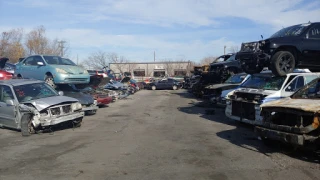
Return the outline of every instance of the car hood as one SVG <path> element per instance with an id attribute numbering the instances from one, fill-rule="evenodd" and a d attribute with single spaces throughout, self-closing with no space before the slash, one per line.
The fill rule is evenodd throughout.
<path id="1" fill-rule="evenodd" d="M 6 63 L 9 59 L 7 58 L 0 58 L 0 69 L 3 69 L 4 68 Z"/>
<path id="2" fill-rule="evenodd" d="M 124 77 L 121 81 L 120 83 L 128 83 L 126 82 L 130 81 L 131 78 L 129 77 Z"/>
<path id="3" fill-rule="evenodd" d="M 64 95 L 67 96 L 77 99 L 80 103 L 85 105 L 94 103 L 94 98 L 89 94 L 87 94 L 80 92 L 64 91 Z"/>
<path id="4" fill-rule="evenodd" d="M 278 91 L 268 90 L 259 89 L 247 88 L 240 87 L 234 91 L 235 93 L 238 92 L 247 93 L 256 94 L 260 94 L 266 96 L 273 94 Z"/>
<path id="5" fill-rule="evenodd" d="M 32 100 L 22 103 L 25 104 L 32 104 L 38 111 L 42 111 L 42 110 L 47 108 L 51 106 L 57 105 L 63 103 L 67 103 L 78 102 L 78 100 L 77 99 L 65 96 L 54 96 L 52 97 L 42 98 L 40 99 Z"/>
<path id="6" fill-rule="evenodd" d="M 210 65 L 213 66 L 222 66 L 230 64 L 230 63 L 234 61 L 223 61 L 221 62 L 217 62 Z"/>
<path id="7" fill-rule="evenodd" d="M 221 88 L 222 90 L 231 89 L 237 87 L 239 85 L 240 85 L 240 83 L 238 84 L 224 83 L 220 84 L 209 85 L 204 88 L 209 89 L 217 89 Z"/>
<path id="8" fill-rule="evenodd" d="M 308 112 L 312 112 L 315 113 L 320 111 L 320 100 L 308 99 L 293 99 L 289 97 L 265 103 L 260 106 L 262 108 L 280 108 L 291 109 L 300 110 Z"/>
<path id="9" fill-rule="evenodd" d="M 99 75 L 100 76 L 95 75 L 94 76 L 90 76 L 90 81 L 88 85 L 91 87 L 95 88 L 98 87 L 102 87 L 109 83 L 111 79 L 110 77 L 105 77 L 105 78 Z"/>
<path id="10" fill-rule="evenodd" d="M 49 65 L 55 68 L 59 68 L 64 70 L 68 72 L 68 73 L 77 74 L 84 74 L 85 70 L 81 67 L 80 66 L 64 65 Z"/>

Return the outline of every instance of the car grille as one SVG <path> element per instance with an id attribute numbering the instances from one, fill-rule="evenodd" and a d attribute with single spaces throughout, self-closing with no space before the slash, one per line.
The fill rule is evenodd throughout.
<path id="1" fill-rule="evenodd" d="M 85 78 L 66 78 L 65 81 L 78 81 L 79 82 L 86 81 L 89 79 Z"/>
<path id="2" fill-rule="evenodd" d="M 233 116 L 237 116 L 241 118 L 245 118 L 249 120 L 255 120 L 255 105 L 256 104 L 252 103 L 237 101 L 232 101 L 232 114 Z"/>
<path id="3" fill-rule="evenodd" d="M 71 105 L 69 104 L 67 105 L 63 105 L 52 107 L 48 110 L 51 112 L 51 115 L 56 116 L 66 114 L 68 114 L 72 112 Z"/>

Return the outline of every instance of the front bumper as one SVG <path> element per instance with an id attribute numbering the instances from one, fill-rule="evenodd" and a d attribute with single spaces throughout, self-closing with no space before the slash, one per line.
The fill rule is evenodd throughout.
<path id="1" fill-rule="evenodd" d="M 90 82 L 90 75 L 88 74 L 76 74 L 78 75 L 72 74 L 54 74 L 54 80 L 56 84 L 86 84 Z"/>
<path id="2" fill-rule="evenodd" d="M 98 106 L 94 104 L 90 104 L 92 105 L 82 105 L 82 110 L 83 112 L 90 111 L 98 110 Z"/>
<path id="3" fill-rule="evenodd" d="M 73 120 L 84 117 L 84 112 L 78 111 L 79 112 L 75 112 L 71 114 L 58 116 L 53 116 L 47 119 L 40 120 L 41 126 L 45 127 L 46 126 L 50 126 L 59 124 L 65 122 Z"/>
<path id="4" fill-rule="evenodd" d="M 242 64 L 242 65 L 247 64 L 256 64 L 258 66 L 262 66 L 260 67 L 267 66 L 269 63 L 270 57 L 271 56 L 266 53 L 260 52 L 241 52 L 237 53 L 235 58 L 240 60 Z"/>
<path id="5" fill-rule="evenodd" d="M 304 135 L 300 135 L 296 134 L 283 132 L 275 130 L 273 130 L 257 126 L 259 127 L 255 127 L 255 133 L 261 137 L 264 138 L 280 141 L 291 144 L 303 146 L 304 145 L 306 140 Z"/>
<path id="6" fill-rule="evenodd" d="M 262 125 L 262 118 L 264 117 L 260 116 L 261 112 L 260 107 L 259 109 L 255 109 L 255 118 L 256 119 L 252 120 L 245 118 L 233 115 L 232 112 L 232 101 L 231 104 L 226 104 L 225 113 L 226 116 L 231 119 L 242 122 L 249 124 L 256 125 Z"/>

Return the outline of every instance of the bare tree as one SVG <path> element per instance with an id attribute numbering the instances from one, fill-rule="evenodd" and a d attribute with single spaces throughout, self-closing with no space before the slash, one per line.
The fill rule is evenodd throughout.
<path id="1" fill-rule="evenodd" d="M 119 58 L 118 54 L 114 53 L 111 53 L 107 56 L 109 57 L 109 61 L 110 63 L 114 63 L 114 64 L 116 68 L 120 73 L 124 73 L 125 71 L 125 69 L 126 63 L 130 62 L 123 56 L 120 56 Z"/>
<path id="2" fill-rule="evenodd" d="M 172 76 L 173 74 L 174 66 L 172 62 L 173 61 L 168 60 L 163 62 L 165 70 L 168 76 Z"/>
<path id="3" fill-rule="evenodd" d="M 229 48 L 229 52 L 233 53 L 237 53 L 239 51 L 239 47 L 237 46 L 232 46 Z"/>
<path id="4" fill-rule="evenodd" d="M 134 63 L 128 63 L 127 65 L 128 69 L 127 67 L 128 72 L 133 73 L 133 72 L 137 65 Z"/>
<path id="5" fill-rule="evenodd" d="M 99 51 L 92 53 L 83 63 L 90 68 L 97 69 L 102 69 L 104 67 L 108 66 L 108 63 L 109 57 L 107 53 L 102 51 Z"/>
<path id="6" fill-rule="evenodd" d="M 0 39 L 0 56 L 7 57 L 9 58 L 11 62 L 17 62 L 19 58 L 24 56 L 24 49 L 21 43 L 23 36 L 23 29 L 17 28 L 19 29 L 13 29 L 9 31 L 5 32 L 2 33 Z"/>

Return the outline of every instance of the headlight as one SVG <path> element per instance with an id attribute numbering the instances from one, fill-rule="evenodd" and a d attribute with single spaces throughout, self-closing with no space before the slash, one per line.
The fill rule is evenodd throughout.
<path id="1" fill-rule="evenodd" d="M 57 68 L 55 69 L 57 73 L 65 74 L 69 73 L 63 69 L 59 68 Z"/>
<path id="2" fill-rule="evenodd" d="M 94 100 L 94 103 L 92 104 L 97 105 L 98 104 L 97 100 Z"/>
<path id="3" fill-rule="evenodd" d="M 74 109 L 74 111 L 77 110 L 82 109 L 82 107 L 81 103 L 77 102 L 76 103 L 72 103 L 71 107 L 73 111 Z"/>

